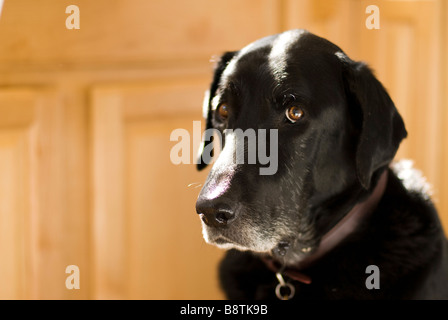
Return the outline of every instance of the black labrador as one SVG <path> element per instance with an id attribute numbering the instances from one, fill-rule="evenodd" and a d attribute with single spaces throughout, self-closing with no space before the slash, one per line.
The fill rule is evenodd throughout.
<path id="1" fill-rule="evenodd" d="M 204 238 L 207 242 L 229 250 L 220 266 L 220 280 L 223 289 L 229 299 L 332 299 L 448 299 L 448 257 L 447 244 L 438 215 L 428 195 L 425 180 L 406 162 L 391 164 L 400 143 L 407 135 L 403 121 L 387 92 L 364 63 L 351 60 L 340 48 L 328 41 L 304 30 L 291 30 L 261 39 L 238 51 L 225 53 L 218 62 L 211 87 L 205 101 L 206 128 L 215 130 L 222 135 L 222 150 L 211 170 L 197 200 L 196 209 L 202 220 Z M 255 149 L 249 146 L 249 135 L 236 137 L 236 129 L 245 132 L 252 129 L 258 139 L 258 146 L 275 154 L 276 165 L 270 174 L 261 174 L 260 168 L 266 163 L 246 161 Z M 198 168 L 203 169 L 209 162 L 203 151 L 211 149 L 213 139 L 209 133 L 204 138 Z M 243 161 L 236 161 L 237 150 L 243 150 Z"/>

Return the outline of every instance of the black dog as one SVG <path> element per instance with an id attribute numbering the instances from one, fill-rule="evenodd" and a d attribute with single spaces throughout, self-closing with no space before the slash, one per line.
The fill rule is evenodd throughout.
<path id="1" fill-rule="evenodd" d="M 387 92 L 365 64 L 353 61 L 337 46 L 304 30 L 292 30 L 259 40 L 236 52 L 224 53 L 217 66 L 205 106 L 207 129 L 214 128 L 224 135 L 223 149 L 213 166 L 197 200 L 196 208 L 202 219 L 204 237 L 207 242 L 229 250 L 220 267 L 220 281 L 229 299 L 240 299 L 293 298 L 300 299 L 448 299 L 448 254 L 446 240 L 436 211 L 427 193 L 424 179 L 405 163 L 390 165 L 400 143 L 407 134 L 402 120 Z M 277 153 L 278 165 L 274 174 L 260 175 L 261 163 L 235 163 L 235 155 L 241 143 L 231 129 L 276 129 L 278 144 L 258 133 L 267 150 Z M 203 150 L 210 149 L 210 135 L 203 142 Z M 198 165 L 199 170 L 206 166 L 204 156 Z M 245 145 L 243 154 L 248 157 L 251 149 Z"/>

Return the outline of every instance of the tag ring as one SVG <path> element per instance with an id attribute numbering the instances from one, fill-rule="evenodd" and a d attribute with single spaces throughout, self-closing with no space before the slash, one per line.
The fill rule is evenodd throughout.
<path id="1" fill-rule="evenodd" d="M 283 300 L 289 300 L 293 298 L 295 294 L 295 288 L 291 283 L 287 282 L 285 282 L 281 273 L 276 273 L 276 276 L 279 282 L 275 289 L 275 293 L 278 299 Z M 281 290 L 282 288 L 286 288 L 290 292 L 289 293 L 282 295 Z"/>
<path id="2" fill-rule="evenodd" d="M 289 300 L 293 298 L 295 293 L 295 288 L 292 284 L 288 283 L 285 283 L 285 285 L 283 285 L 279 283 L 276 287 L 275 289 L 275 293 L 278 299 L 283 300 Z M 283 288 L 288 288 L 289 292 L 290 293 L 286 294 L 282 295 L 281 290 Z"/>

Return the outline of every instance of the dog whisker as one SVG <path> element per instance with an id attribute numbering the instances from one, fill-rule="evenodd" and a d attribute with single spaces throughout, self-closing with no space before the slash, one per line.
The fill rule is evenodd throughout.
<path id="1" fill-rule="evenodd" d="M 198 182 L 194 182 L 187 185 L 188 188 L 192 187 L 196 189 L 197 188 L 202 187 L 203 184 Z"/>

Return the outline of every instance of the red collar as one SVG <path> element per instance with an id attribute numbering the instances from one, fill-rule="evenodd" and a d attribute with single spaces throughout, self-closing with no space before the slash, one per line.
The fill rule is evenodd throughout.
<path id="1" fill-rule="evenodd" d="M 264 258 L 262 259 L 269 269 L 276 273 L 280 273 L 300 282 L 307 284 L 311 284 L 311 278 L 299 271 L 307 268 L 333 249 L 355 230 L 356 230 L 364 218 L 374 211 L 382 197 L 386 188 L 388 177 L 388 170 L 386 169 L 381 175 L 375 188 L 368 198 L 362 202 L 358 203 L 331 229 L 323 236 L 318 248 L 314 253 L 307 257 L 295 267 L 290 267 L 286 268 L 279 266 L 279 263 L 272 259 L 268 258 Z"/>

